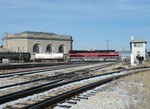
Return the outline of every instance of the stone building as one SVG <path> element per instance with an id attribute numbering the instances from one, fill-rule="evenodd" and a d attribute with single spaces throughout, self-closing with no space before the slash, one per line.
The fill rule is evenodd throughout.
<path id="1" fill-rule="evenodd" d="M 36 52 L 37 53 L 56 53 L 60 52 L 66 54 L 70 51 L 68 50 L 72 50 L 72 43 L 73 41 L 72 36 L 64 35 L 58 35 L 53 33 L 39 32 L 35 32 L 25 31 L 25 32 L 14 34 L 12 34 L 4 33 L 3 40 L 3 48 L 9 49 L 9 50 L 17 52 L 30 52 L 31 54 L 31 59 L 33 59 Z"/>

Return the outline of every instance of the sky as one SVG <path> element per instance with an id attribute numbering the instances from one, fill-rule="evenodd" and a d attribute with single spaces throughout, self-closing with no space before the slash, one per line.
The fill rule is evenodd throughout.
<path id="1" fill-rule="evenodd" d="M 139 38 L 144 40 L 148 42 L 147 47 L 148 51 L 150 48 L 149 41 L 150 43 L 150 0 L 0 0 L 0 45 L 2 45 L 2 39 L 4 33 L 20 33 L 25 31 L 44 32 L 54 33 L 62 35 L 71 35 L 73 38 L 73 50 L 88 50 L 94 48 L 98 50 L 113 49 L 118 51 L 121 50 L 130 50 L 129 42 L 131 41 L 131 36 L 134 36 L 134 38 Z"/>

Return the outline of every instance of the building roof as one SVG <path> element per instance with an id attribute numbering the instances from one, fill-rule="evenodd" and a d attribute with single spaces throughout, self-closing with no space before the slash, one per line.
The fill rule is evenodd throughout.
<path id="1" fill-rule="evenodd" d="M 26 31 L 24 31 L 24 32 L 12 34 L 5 33 L 3 37 L 3 39 L 34 39 L 49 40 L 62 40 L 73 41 L 72 38 L 72 36 L 66 35 L 58 35 L 54 33 L 40 32 Z"/>
<path id="2" fill-rule="evenodd" d="M 133 39 L 133 41 L 132 39 L 130 43 L 146 43 L 148 42 L 141 39 Z"/>
<path id="3" fill-rule="evenodd" d="M 21 33 L 33 34 L 38 34 L 41 35 L 39 34 L 51 35 L 58 35 L 54 33 L 42 32 L 37 32 L 29 31 L 25 31 Z"/>

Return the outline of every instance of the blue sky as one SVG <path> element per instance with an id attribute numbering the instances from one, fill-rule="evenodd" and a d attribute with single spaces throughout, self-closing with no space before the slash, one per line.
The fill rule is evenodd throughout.
<path id="1" fill-rule="evenodd" d="M 107 41 L 108 39 L 109 49 L 122 50 L 129 50 L 129 44 L 132 34 L 136 38 L 140 38 L 148 41 L 147 48 L 150 49 L 149 43 L 150 39 L 150 0 L 0 0 L 0 39 L 2 39 L 4 32 L 9 33 L 18 33 L 26 31 L 49 32 L 66 35 L 71 35 L 74 41 L 73 44 L 73 49 L 89 49 L 93 48 L 100 49 L 107 49 Z M 2 45 L 2 40 L 0 40 L 0 45 Z"/>

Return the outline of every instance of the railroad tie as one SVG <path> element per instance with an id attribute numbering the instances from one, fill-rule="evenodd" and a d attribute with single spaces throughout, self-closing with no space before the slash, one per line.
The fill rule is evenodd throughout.
<path id="1" fill-rule="evenodd" d="M 96 94 L 94 93 L 89 93 L 86 95 L 90 96 L 94 96 Z"/>
<path id="2" fill-rule="evenodd" d="M 66 108 L 68 109 L 72 106 L 68 105 L 64 105 L 60 104 L 62 105 L 56 105 L 59 107 Z"/>
<path id="3" fill-rule="evenodd" d="M 73 98 L 70 100 L 79 101 L 81 100 L 78 98 Z"/>
<path id="4" fill-rule="evenodd" d="M 66 101 L 67 103 L 72 104 L 77 104 L 77 102 L 73 101 Z"/>
<path id="5" fill-rule="evenodd" d="M 88 99 L 88 97 L 82 96 L 77 97 L 80 99 Z"/>

